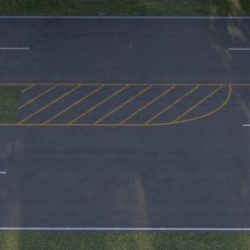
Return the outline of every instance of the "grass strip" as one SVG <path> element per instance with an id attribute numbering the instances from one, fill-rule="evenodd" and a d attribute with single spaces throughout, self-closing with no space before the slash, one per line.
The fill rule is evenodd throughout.
<path id="1" fill-rule="evenodd" d="M 49 0 L 0 0 L 0 15 L 95 15 L 99 16 L 112 15 L 143 15 L 147 16 L 154 15 L 250 15 L 250 0 L 177 0 L 118 0 Z"/>
<path id="2" fill-rule="evenodd" d="M 0 233 L 0 250 L 25 250 L 29 249 L 36 250 L 79 250 L 135 250 L 133 249 L 140 250 L 185 250 L 189 249 L 196 250 L 250 250 L 250 238 L 248 233 L 50 233 L 44 232 L 38 233 L 24 232 L 20 233 L 16 232 L 5 233 Z"/>
<path id="3" fill-rule="evenodd" d="M 18 107 L 18 101 L 20 97 L 21 93 L 21 87 L 9 86 L 1 86 L 0 89 L 0 123 L 15 123 L 16 121 L 16 115 Z"/>

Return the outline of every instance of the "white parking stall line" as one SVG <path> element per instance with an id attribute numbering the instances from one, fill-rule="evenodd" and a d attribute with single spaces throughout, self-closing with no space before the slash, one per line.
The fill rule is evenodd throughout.
<path id="1" fill-rule="evenodd" d="M 0 47 L 0 50 L 3 51 L 17 51 L 30 50 L 30 48 L 28 47 Z"/>
<path id="2" fill-rule="evenodd" d="M 163 227 L 141 228 L 136 228 L 130 227 L 132 228 L 124 227 L 115 228 L 113 227 L 0 227 L 0 231 L 105 231 L 122 231 L 174 231 L 184 231 L 188 232 L 192 231 L 209 232 L 240 232 L 244 231 L 249 233 L 250 229 L 250 228 L 226 228 L 228 227 L 222 228 L 224 227 L 218 228 L 187 228 L 173 228 Z"/>
<path id="3" fill-rule="evenodd" d="M 232 51 L 250 51 L 250 48 L 230 48 L 227 50 Z"/>

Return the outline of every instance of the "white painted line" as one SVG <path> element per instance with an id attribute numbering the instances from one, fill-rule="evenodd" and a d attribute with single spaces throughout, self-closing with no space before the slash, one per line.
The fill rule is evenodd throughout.
<path id="1" fill-rule="evenodd" d="M 250 127 L 250 124 L 244 124 L 241 126 L 246 127 Z"/>
<path id="2" fill-rule="evenodd" d="M 30 231 L 250 231 L 250 228 L 111 228 L 113 227 L 109 228 L 108 227 L 104 228 L 100 228 L 96 227 L 92 228 L 91 227 L 87 228 L 83 227 L 0 227 L 0 230 L 19 231 L 25 230 Z"/>
<path id="3" fill-rule="evenodd" d="M 250 228 L 162 228 L 153 228 L 155 227 L 149 228 L 125 228 L 127 227 L 121 228 L 103 227 L 0 227 L 0 231 L 223 231 L 221 232 L 230 231 L 250 231 Z"/>
<path id="4" fill-rule="evenodd" d="M 30 50 L 30 48 L 28 47 L 0 47 L 0 50 Z"/>
<path id="5" fill-rule="evenodd" d="M 0 171 L 0 174 L 7 174 L 7 171 Z"/>
<path id="6" fill-rule="evenodd" d="M 0 16 L 0 19 L 250 19 L 250 16 Z"/>
<path id="7" fill-rule="evenodd" d="M 232 51 L 250 51 L 250 48 L 230 48 L 227 50 Z"/>

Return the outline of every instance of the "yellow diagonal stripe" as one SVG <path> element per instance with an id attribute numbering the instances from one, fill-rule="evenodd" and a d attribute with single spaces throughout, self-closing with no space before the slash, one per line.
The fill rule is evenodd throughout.
<path id="1" fill-rule="evenodd" d="M 148 124 L 164 113 L 170 109 L 177 104 L 186 97 L 192 93 L 201 86 L 196 86 L 176 100 L 172 103 L 159 112 L 147 121 L 146 120 L 145 124 Z"/>
<path id="2" fill-rule="evenodd" d="M 171 91 L 177 86 L 175 85 L 164 91 L 153 99 L 140 108 L 136 111 L 130 115 L 118 124 L 120 124 L 120 125 L 125 123 L 133 117 L 154 103 L 162 97 Z"/>
<path id="3" fill-rule="evenodd" d="M 39 109 L 34 112 L 19 122 L 19 124 L 23 123 L 28 120 L 42 111 L 46 109 L 55 103 L 59 101 L 74 91 L 80 87 L 82 86 L 79 85 L 74 88 L 68 91 L 54 100 L 50 102 L 46 105 Z"/>
<path id="4" fill-rule="evenodd" d="M 43 123 L 44 124 L 46 124 L 58 117 L 64 113 L 72 108 L 85 100 L 103 88 L 104 88 L 104 85 L 101 85 L 100 87 L 94 90 L 85 96 L 75 102 L 69 106 L 65 108 L 65 109 L 60 112 L 56 114 L 52 117 L 48 119 L 48 120 Z"/>
<path id="5" fill-rule="evenodd" d="M 22 94 L 29 90 L 35 86 L 35 84 L 32 84 L 28 86 L 20 92 L 22 93 Z"/>
<path id="6" fill-rule="evenodd" d="M 38 99 L 52 90 L 58 86 L 56 85 L 55 85 L 51 86 L 51 87 L 47 89 L 43 92 L 35 97 L 31 99 L 27 102 L 20 106 L 18 109 L 19 110 L 32 103 Z"/>
<path id="7" fill-rule="evenodd" d="M 192 111 L 207 100 L 211 97 L 221 89 L 224 87 L 222 86 L 215 89 L 215 90 L 202 99 L 198 102 L 183 113 L 176 118 L 173 122 L 173 123 L 178 121 Z"/>
<path id="8" fill-rule="evenodd" d="M 93 106 L 89 109 L 80 115 L 76 118 L 69 122 L 69 124 L 73 124 L 74 123 L 78 120 L 86 115 L 97 108 L 101 105 L 103 104 L 118 94 L 124 90 L 129 86 L 127 85 L 125 85 L 125 86 L 109 96 L 100 102 Z"/>
<path id="9" fill-rule="evenodd" d="M 127 104 L 132 101 L 145 92 L 153 86 L 149 86 L 145 88 L 141 91 L 135 95 L 128 99 L 120 105 L 118 106 L 114 109 L 96 121 L 94 124 L 98 124 L 99 123 L 105 119 L 110 116 L 117 111 Z"/>

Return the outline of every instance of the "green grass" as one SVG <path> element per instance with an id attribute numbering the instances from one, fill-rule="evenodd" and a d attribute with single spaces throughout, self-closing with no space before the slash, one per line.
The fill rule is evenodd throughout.
<path id="1" fill-rule="evenodd" d="M 19 87 L 1 86 L 0 89 L 0 123 L 15 123 L 16 119 L 16 114 L 18 106 L 18 101 L 20 97 L 21 93 L 21 88 Z"/>
<path id="2" fill-rule="evenodd" d="M 33 233 L 26 232 L 22 233 L 0 233 L 0 250 L 79 250 L 149 250 L 250 250 L 250 235 L 246 233 L 238 234 L 240 233 L 156 233 L 78 233 Z"/>
<path id="3" fill-rule="evenodd" d="M 41 0 L 0 0 L 0 15 L 212 15 L 210 14 L 219 15 L 250 15 L 250 0 Z"/>

